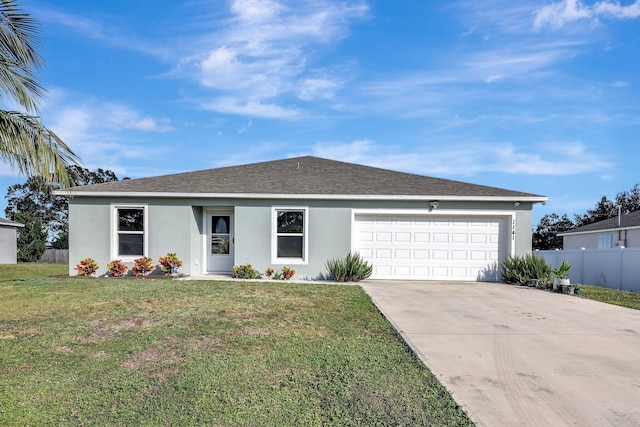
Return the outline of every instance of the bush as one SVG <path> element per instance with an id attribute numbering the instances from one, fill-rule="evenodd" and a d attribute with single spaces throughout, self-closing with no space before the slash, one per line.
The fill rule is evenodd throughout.
<path id="1" fill-rule="evenodd" d="M 540 288 L 547 289 L 551 287 L 551 277 L 552 271 L 550 267 L 543 258 L 537 257 L 531 254 L 521 256 L 508 257 L 503 260 L 501 278 L 505 283 L 531 286 L 535 286 Z"/>
<path id="2" fill-rule="evenodd" d="M 372 274 L 373 266 L 371 266 L 357 253 L 350 253 L 344 258 L 337 258 L 331 259 L 326 262 L 326 267 L 336 281 L 343 282 L 351 281 L 356 282 L 368 278 Z"/>
<path id="3" fill-rule="evenodd" d="M 261 274 L 253 268 L 251 264 L 244 264 L 246 265 L 233 266 L 233 278 L 250 279 L 257 279 L 261 278 Z"/>
<path id="4" fill-rule="evenodd" d="M 162 271 L 164 272 L 165 276 L 171 276 L 173 272 L 174 266 L 180 267 L 183 265 L 182 261 L 178 259 L 177 255 L 174 253 L 167 253 L 165 257 L 159 257 L 159 265 Z"/>
<path id="5" fill-rule="evenodd" d="M 128 268 L 125 264 L 120 261 L 122 260 L 114 260 L 107 264 L 106 268 L 107 268 L 109 274 L 113 277 L 123 277 L 125 276 L 128 269 Z"/>
<path id="6" fill-rule="evenodd" d="M 288 267 L 282 267 L 281 271 L 277 271 L 272 268 L 267 268 L 265 272 L 265 276 L 272 279 L 277 280 L 288 280 L 292 278 L 295 274 L 295 270 Z"/>
<path id="7" fill-rule="evenodd" d="M 46 246 L 47 232 L 42 225 L 42 221 L 38 218 L 33 218 L 29 213 L 23 212 L 17 212 L 12 220 L 26 225 L 17 229 L 17 260 L 20 262 L 37 262 L 46 251 Z"/>
<path id="8" fill-rule="evenodd" d="M 85 258 L 75 267 L 78 275 L 81 276 L 89 276 L 93 275 L 97 271 L 99 267 L 95 260 L 91 258 Z"/>
<path id="9" fill-rule="evenodd" d="M 133 271 L 134 276 L 143 276 L 150 272 L 154 270 L 152 258 L 142 257 L 134 260 L 134 264 Z"/>

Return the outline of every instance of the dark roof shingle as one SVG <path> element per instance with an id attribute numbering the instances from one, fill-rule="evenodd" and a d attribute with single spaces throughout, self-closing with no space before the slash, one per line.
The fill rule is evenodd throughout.
<path id="1" fill-rule="evenodd" d="M 436 178 L 314 157 L 301 157 L 168 175 L 113 182 L 71 188 L 71 194 L 80 196 L 84 193 L 95 195 L 102 193 L 131 193 L 232 194 L 273 195 L 277 194 L 320 195 L 348 195 L 377 196 L 384 195 L 478 197 L 538 198 L 546 200 L 544 196 L 444 179 Z"/>
<path id="2" fill-rule="evenodd" d="M 576 233 L 591 232 L 623 228 L 636 227 L 640 226 L 640 211 L 635 211 L 627 214 L 621 215 L 619 219 L 618 216 L 596 222 L 572 229 L 563 233 L 561 235 Z M 620 224 L 617 223 L 620 219 Z"/>

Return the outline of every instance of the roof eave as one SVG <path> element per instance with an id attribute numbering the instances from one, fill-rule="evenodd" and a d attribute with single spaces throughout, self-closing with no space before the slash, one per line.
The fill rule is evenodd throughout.
<path id="1" fill-rule="evenodd" d="M 407 200 L 428 201 L 432 200 L 447 201 L 494 201 L 545 203 L 548 197 L 530 195 L 524 196 L 453 196 L 431 195 L 364 195 L 342 194 L 275 194 L 253 193 L 187 193 L 165 192 L 123 192 L 89 191 L 58 190 L 53 193 L 57 195 L 75 197 L 123 197 L 128 198 L 137 197 L 160 198 L 226 198 L 249 199 L 301 199 L 324 200 Z"/>
<path id="2" fill-rule="evenodd" d="M 581 235 L 599 233 L 630 230 L 640 229 L 640 225 L 635 225 L 633 226 L 623 226 L 612 228 L 600 229 L 584 231 L 558 233 L 557 235 L 563 237 L 569 235 L 573 236 L 576 235 Z"/>

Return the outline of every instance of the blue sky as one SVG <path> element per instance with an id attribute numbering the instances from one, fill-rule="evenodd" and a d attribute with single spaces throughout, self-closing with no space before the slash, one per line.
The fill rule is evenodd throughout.
<path id="1" fill-rule="evenodd" d="M 640 152 L 640 1 L 533 0 L 443 1 L 405 0 L 201 0 L 162 2 L 112 0 L 68 1 L 23 0 L 23 7 L 41 22 L 42 49 L 48 67 L 38 75 L 49 95 L 41 110 L 44 123 L 61 136 L 91 169 L 101 167 L 134 178 L 306 155 L 317 156 L 540 194 L 550 197 L 547 205 L 534 207 L 534 225 L 544 213 L 581 213 L 594 206 L 603 194 L 611 198 L 640 181 L 637 164 Z M 26 179 L 0 163 L 0 193 Z"/>

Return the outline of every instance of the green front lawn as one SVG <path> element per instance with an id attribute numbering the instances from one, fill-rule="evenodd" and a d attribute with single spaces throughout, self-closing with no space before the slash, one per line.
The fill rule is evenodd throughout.
<path id="1" fill-rule="evenodd" d="M 593 286 L 580 285 L 581 296 L 584 298 L 617 305 L 634 309 L 640 309 L 640 294 L 638 293 L 627 291 L 622 291 L 608 288 Z"/>
<path id="2" fill-rule="evenodd" d="M 342 425 L 406 425 L 465 426 L 473 424 L 434 377 L 409 350 L 360 287 L 274 283 L 179 281 L 167 279 L 78 279 L 54 277 L 66 273 L 66 266 L 0 266 L 0 425 Z"/>

